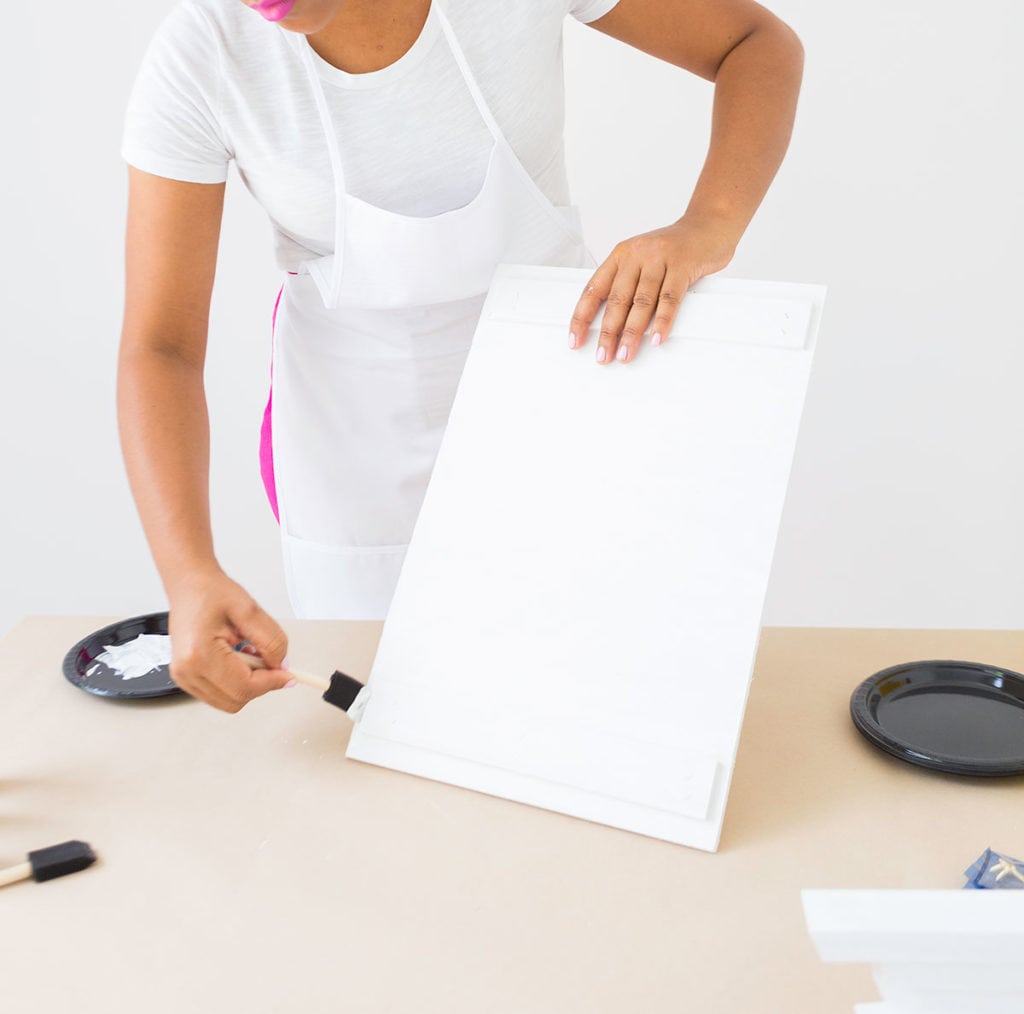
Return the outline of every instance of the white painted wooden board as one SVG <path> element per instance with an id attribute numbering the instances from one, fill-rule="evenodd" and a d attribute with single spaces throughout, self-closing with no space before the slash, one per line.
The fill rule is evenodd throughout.
<path id="1" fill-rule="evenodd" d="M 808 928 L 820 956 L 827 962 L 871 962 L 882 1003 L 857 1005 L 854 1014 L 1019 1014 L 1024 1008 L 1024 892 L 1009 890 L 889 890 L 803 890 L 802 899 Z"/>
<path id="2" fill-rule="evenodd" d="M 491 287 L 371 673 L 366 707 L 352 736 L 347 756 L 700 848 L 717 848 L 760 626 L 761 613 L 825 292 L 818 286 L 707 278 L 687 296 L 670 340 L 627 364 L 595 365 L 593 334 L 585 352 L 567 348 L 567 321 L 590 272 L 572 269 L 502 266 Z"/>

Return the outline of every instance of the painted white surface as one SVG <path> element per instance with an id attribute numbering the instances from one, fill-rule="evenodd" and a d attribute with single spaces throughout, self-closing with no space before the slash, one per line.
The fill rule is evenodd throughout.
<path id="1" fill-rule="evenodd" d="M 821 958 L 828 962 L 870 963 L 883 1002 L 856 1006 L 856 1014 L 1015 1014 L 1024 1008 L 1024 967 L 1019 960 L 1024 942 L 1024 893 L 1010 890 L 806 890 L 801 892 L 807 926 Z"/>
<path id="2" fill-rule="evenodd" d="M 801 0 L 783 0 L 772 7 L 798 30 L 808 51 L 805 84 L 794 142 L 786 162 L 727 275 L 828 284 L 830 294 L 764 616 L 767 624 L 1017 627 L 1024 612 L 1024 542 L 1018 518 L 1024 495 L 1024 432 L 1019 409 L 1020 377 L 1024 375 L 1024 310 L 1018 297 L 1024 217 L 1018 101 L 1024 77 L 1016 49 L 1024 24 L 1024 9 L 1008 0 L 994 0 L 968 13 L 915 0 L 896 6 L 872 0 L 853 10 Z M 121 312 L 125 171 L 117 155 L 122 111 L 140 54 L 170 0 L 113 0 L 101 8 L 71 4 L 22 6 L 0 73 L 7 104 L 2 194 L 5 391 L 0 403 L 0 447 L 4 468 L 0 518 L 0 632 L 23 614 L 41 612 L 138 614 L 165 604 L 123 477 L 114 423 L 114 367 Z M 571 23 L 566 34 L 570 177 L 591 245 L 600 256 L 618 239 L 672 220 L 683 210 L 704 153 L 712 87 Z M 213 424 L 214 522 L 221 561 L 269 608 L 287 616 L 276 531 L 256 473 L 256 445 L 267 376 L 270 313 L 277 288 L 269 226 L 233 177 L 229 187 L 207 374 Z"/>
<path id="3" fill-rule="evenodd" d="M 598 368 L 566 347 L 563 323 L 590 274 L 586 269 L 500 267 L 488 296 L 371 672 L 369 703 L 348 744 L 347 755 L 706 850 L 717 847 L 760 628 L 762 609 L 824 298 L 821 287 L 708 278 L 694 286 L 663 348 L 643 351 L 626 374 Z"/>

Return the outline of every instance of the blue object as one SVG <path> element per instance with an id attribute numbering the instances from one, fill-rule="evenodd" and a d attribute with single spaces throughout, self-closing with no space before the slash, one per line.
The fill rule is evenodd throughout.
<path id="1" fill-rule="evenodd" d="M 964 873 L 967 880 L 964 889 L 1024 889 L 1024 862 L 987 849 Z"/>

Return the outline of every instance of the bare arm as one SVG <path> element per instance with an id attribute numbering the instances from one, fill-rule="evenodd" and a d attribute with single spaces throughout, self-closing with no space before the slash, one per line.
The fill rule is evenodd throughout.
<path id="1" fill-rule="evenodd" d="M 791 136 L 803 67 L 803 48 L 798 38 L 788 26 L 753 0 L 620 0 L 619 4 L 591 27 L 715 83 L 711 136 L 707 157 L 685 214 L 719 219 L 739 239 L 763 198 L 782 161 Z"/>
<path id="2" fill-rule="evenodd" d="M 224 196 L 224 184 L 194 184 L 165 179 L 129 167 L 129 200 L 126 242 L 126 294 L 118 373 L 118 413 L 121 442 L 128 476 L 147 539 L 170 601 L 174 678 L 184 689 L 224 710 L 235 711 L 255 695 L 284 684 L 288 676 L 278 671 L 287 642 L 282 631 L 239 586 L 225 576 L 214 555 L 209 506 L 209 426 L 203 379 L 209 313 Z M 251 639 L 272 669 L 254 674 L 232 655 L 232 644 Z"/>
<path id="3" fill-rule="evenodd" d="M 224 195 L 224 185 L 191 184 L 160 178 L 129 168 L 130 187 L 126 243 L 126 298 L 119 360 L 118 403 L 121 442 L 131 486 L 155 561 L 169 595 L 185 580 L 218 570 L 211 536 L 208 493 L 209 433 L 203 379 L 209 311 Z"/>
<path id="4" fill-rule="evenodd" d="M 668 334 L 686 289 L 704 275 L 725 267 L 779 168 L 791 136 L 803 68 L 803 48 L 793 30 L 753 0 L 621 0 L 607 15 L 591 23 L 591 27 L 715 83 L 710 146 L 698 181 L 682 217 L 668 227 L 621 242 L 591 280 L 592 289 L 581 298 L 570 331 L 582 338 L 605 298 L 609 304 L 602 322 L 598 356 L 605 363 L 615 355 L 626 362 L 633 358 L 647 326 L 660 339 Z"/>

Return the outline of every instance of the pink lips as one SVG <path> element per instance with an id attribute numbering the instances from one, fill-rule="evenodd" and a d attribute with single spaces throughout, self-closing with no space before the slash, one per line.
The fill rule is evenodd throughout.
<path id="1" fill-rule="evenodd" d="M 269 21 L 279 21 L 288 15 L 294 6 L 295 0 L 261 0 L 261 2 L 251 5 L 252 9 L 256 11 L 264 18 Z"/>

